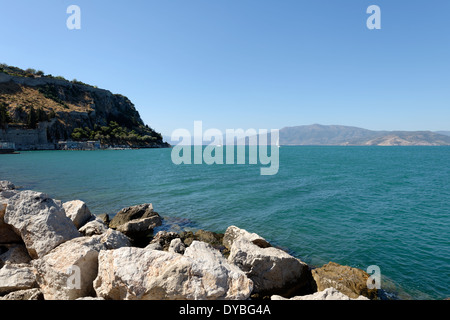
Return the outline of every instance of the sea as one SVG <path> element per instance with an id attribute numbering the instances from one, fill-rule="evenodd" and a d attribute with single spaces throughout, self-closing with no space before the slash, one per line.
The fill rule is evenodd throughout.
<path id="1" fill-rule="evenodd" d="M 228 226 L 234 225 L 258 234 L 313 267 L 319 267 L 331 261 L 365 270 L 371 266 L 378 266 L 381 274 L 380 288 L 392 299 L 439 300 L 450 296 L 450 147 L 376 147 L 328 146 L 282 146 L 279 150 L 279 169 L 276 175 L 260 175 L 261 164 L 174 164 L 171 157 L 172 149 L 111 150 L 85 151 L 32 151 L 9 155 L 0 155 L 0 179 L 9 180 L 21 188 L 45 192 L 53 198 L 65 201 L 79 199 L 85 201 L 93 214 L 108 213 L 111 217 L 124 207 L 150 202 L 170 227 L 195 230 L 201 229 L 224 233 Z"/>

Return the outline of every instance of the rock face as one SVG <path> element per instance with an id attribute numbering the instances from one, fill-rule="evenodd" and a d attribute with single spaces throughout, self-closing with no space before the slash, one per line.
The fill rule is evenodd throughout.
<path id="1" fill-rule="evenodd" d="M 198 299 L 202 300 L 221 299 L 245 299 L 249 297 L 252 291 L 253 283 L 238 268 L 228 263 L 220 254 L 208 244 L 194 241 L 186 250 L 184 255 L 164 251 L 136 248 L 124 248 L 108 251 L 102 251 L 99 256 L 99 274 L 93 284 L 98 296 L 106 299 L 149 300 L 185 300 Z"/>
<path id="2" fill-rule="evenodd" d="M 271 300 L 369 300 L 369 299 L 363 296 L 359 296 L 358 298 L 354 299 L 351 298 L 347 296 L 335 289 L 336 288 L 330 287 L 332 288 L 328 288 L 323 291 L 308 295 L 302 296 L 297 296 L 289 299 L 281 297 L 282 296 L 275 295 L 271 297 Z"/>
<path id="3" fill-rule="evenodd" d="M 94 218 L 95 218 L 91 213 L 87 206 L 83 201 L 77 200 L 72 200 L 74 201 L 70 201 L 63 204 L 63 207 L 67 216 L 68 217 L 72 220 L 76 228 L 78 229 L 85 225 L 88 221 Z"/>
<path id="4" fill-rule="evenodd" d="M 244 230 L 237 230 L 236 227 L 229 227 L 225 234 L 224 239 L 233 239 L 228 260 L 239 267 L 254 283 L 254 292 L 261 296 L 277 294 L 289 296 L 296 292 L 311 292 L 311 276 L 308 265 L 296 258 L 279 249 L 273 247 L 267 246 L 267 241 L 254 234 L 250 234 Z M 255 242 L 263 244 L 263 247 L 258 246 Z M 234 233 L 231 237 L 229 232 Z M 231 244 L 230 240 L 227 245 Z"/>
<path id="5" fill-rule="evenodd" d="M 61 243 L 79 236 L 79 233 L 73 223 L 66 215 L 63 207 L 45 194 L 32 191 L 23 191 L 9 199 L 4 219 L 5 223 L 10 224 L 21 237 L 26 246 L 29 253 L 32 258 L 38 258 L 43 256 Z"/>
<path id="6" fill-rule="evenodd" d="M 361 295 L 371 299 L 377 299 L 377 290 L 373 289 L 369 290 L 367 286 L 367 281 L 370 275 L 360 269 L 354 268 L 347 266 L 343 266 L 333 262 L 330 262 L 322 267 L 312 270 L 312 275 L 316 283 L 318 292 L 332 287 L 338 290 L 342 293 L 353 299 L 357 299 Z"/>

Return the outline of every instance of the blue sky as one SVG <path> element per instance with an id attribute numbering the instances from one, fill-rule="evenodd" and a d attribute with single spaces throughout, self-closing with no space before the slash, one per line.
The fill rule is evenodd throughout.
<path id="1" fill-rule="evenodd" d="M 129 97 L 147 124 L 167 136 L 179 127 L 193 130 L 194 120 L 203 120 L 203 128 L 244 128 L 269 129 L 316 123 L 351 125 L 377 130 L 450 130 L 450 1 L 446 0 L 388 0 L 318 0 L 312 1 L 290 0 L 133 0 L 126 1 L 78 0 L 0 1 L 2 39 L 0 43 L 0 62 L 24 68 L 30 67 L 70 79 L 76 79 Z M 370 30 L 366 27 L 367 7 L 374 4 L 381 8 L 381 30 Z M 81 30 L 68 30 L 66 8 L 73 3 L 81 8 Z"/>

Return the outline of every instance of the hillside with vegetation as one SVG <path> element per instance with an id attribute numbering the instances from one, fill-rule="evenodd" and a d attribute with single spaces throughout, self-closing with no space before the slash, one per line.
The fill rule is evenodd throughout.
<path id="1" fill-rule="evenodd" d="M 105 145 L 120 145 L 132 147 L 166 147 L 170 145 L 164 143 L 161 135 L 143 122 L 137 110 L 133 104 L 127 97 L 74 80 L 70 81 L 60 76 L 55 77 L 33 69 L 24 70 L 0 63 L 0 131 L 7 132 L 15 129 L 28 130 L 45 129 L 48 143 L 56 143 L 61 140 L 73 140 L 77 141 L 98 140 Z"/>

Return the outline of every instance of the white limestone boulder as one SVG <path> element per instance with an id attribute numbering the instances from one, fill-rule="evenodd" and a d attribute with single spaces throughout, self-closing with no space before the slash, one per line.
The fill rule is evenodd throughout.
<path id="1" fill-rule="evenodd" d="M 66 242 L 58 246 L 45 256 L 32 262 L 37 274 L 37 281 L 46 300 L 74 300 L 83 297 L 96 295 L 93 287 L 93 280 L 97 277 L 98 265 L 98 255 L 100 251 L 105 250 L 114 249 L 130 245 L 130 241 L 124 235 L 117 231 L 110 230 L 104 234 L 90 237 L 80 237 Z"/>
<path id="2" fill-rule="evenodd" d="M 95 219 L 95 216 L 93 216 L 86 204 L 86 203 L 80 200 L 74 200 L 63 203 L 63 207 L 65 211 L 67 217 L 69 217 L 73 222 L 76 228 L 79 229 L 85 225 L 89 221 Z"/>
<path id="3" fill-rule="evenodd" d="M 62 206 L 47 195 L 43 193 L 31 191 L 23 191 L 9 199 L 4 218 L 5 223 L 12 226 L 17 234 L 20 235 L 31 257 L 35 259 L 43 256 L 49 252 L 54 248 L 64 242 L 80 236 L 80 235 L 73 223 L 66 215 Z"/>
<path id="4" fill-rule="evenodd" d="M 195 241 L 186 250 L 184 255 L 171 252 L 131 247 L 99 252 L 99 273 L 94 282 L 94 286 L 97 296 L 107 299 L 120 300 L 208 300 L 231 299 L 247 299 L 252 292 L 253 284 L 242 271 L 227 262 L 219 252 L 206 243 Z"/>
<path id="5" fill-rule="evenodd" d="M 311 285 L 312 278 L 308 265 L 280 249 L 270 246 L 267 241 L 255 234 L 251 234 L 244 230 L 233 227 L 233 239 L 228 260 L 231 263 L 239 267 L 254 283 L 254 292 L 261 296 L 279 294 L 279 295 L 288 296 L 301 291 L 307 292 Z M 224 239 L 227 239 L 230 227 L 225 234 Z"/>

